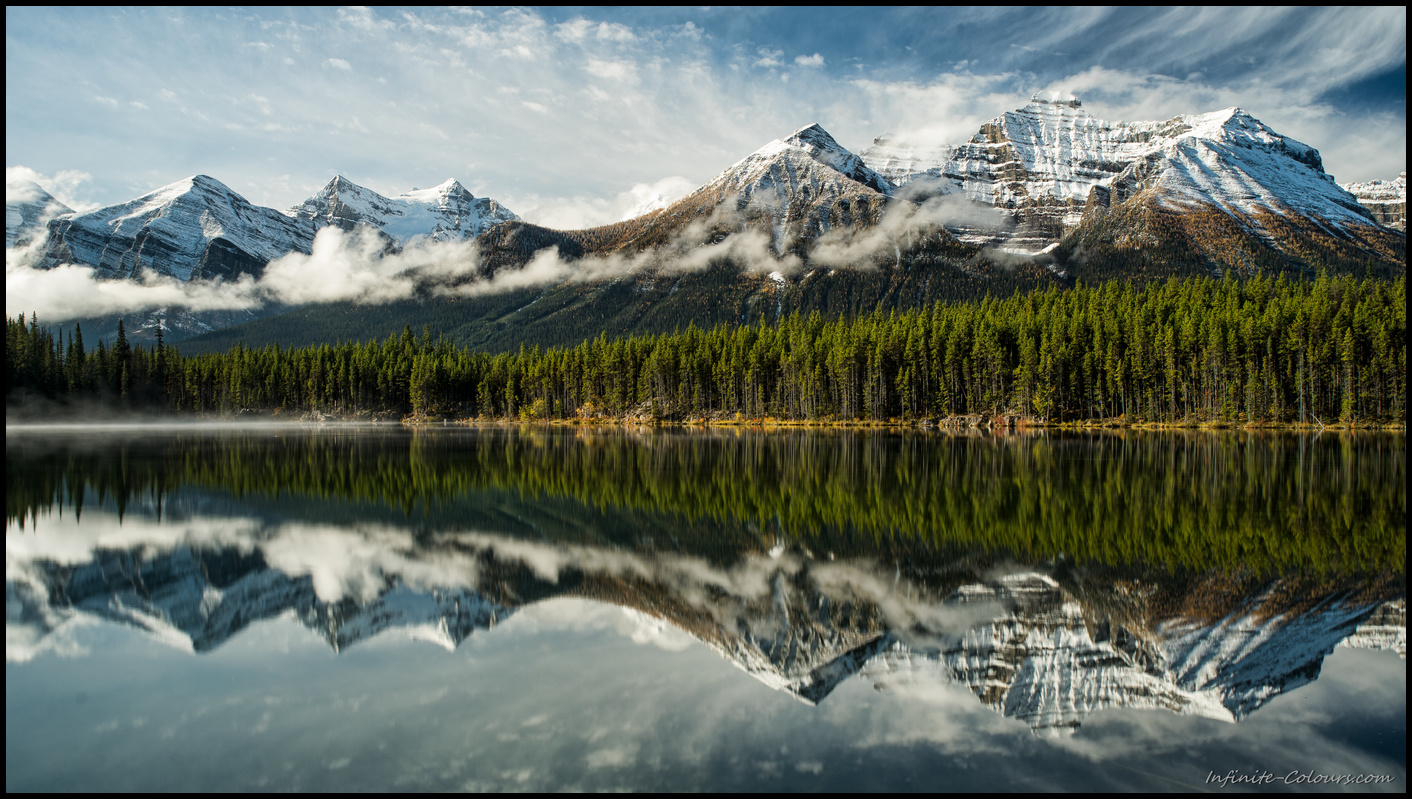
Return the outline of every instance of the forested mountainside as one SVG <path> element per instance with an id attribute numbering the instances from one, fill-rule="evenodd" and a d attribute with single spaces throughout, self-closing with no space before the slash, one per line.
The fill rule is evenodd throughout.
<path id="1" fill-rule="evenodd" d="M 7 326 L 7 414 L 44 413 L 92 399 L 109 408 L 197 414 L 264 413 L 404 416 L 497 419 L 636 418 L 644 421 L 766 418 L 836 422 L 938 419 L 947 416 L 1012 414 L 1052 421 L 1196 422 L 1330 424 L 1406 423 L 1406 281 L 1322 277 L 1312 281 L 1257 276 L 1241 282 L 1229 276 L 1148 283 L 1143 289 L 1121 281 L 1063 291 L 1055 287 L 997 298 L 944 303 L 909 312 L 873 312 L 833 321 L 818 313 L 793 313 L 778 322 L 682 329 L 670 333 L 594 339 L 572 347 L 529 347 L 498 355 L 462 347 L 411 330 L 377 341 L 289 349 L 236 347 L 227 352 L 184 356 L 171 346 L 134 347 L 122 336 L 113 348 L 86 349 L 80 335 L 56 335 L 33 320 L 11 319 Z"/>

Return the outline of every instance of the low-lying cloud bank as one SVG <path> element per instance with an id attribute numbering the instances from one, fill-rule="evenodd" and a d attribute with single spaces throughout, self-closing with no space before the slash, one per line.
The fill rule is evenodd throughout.
<path id="1" fill-rule="evenodd" d="M 476 243 L 417 241 L 395 253 L 387 253 L 379 236 L 328 228 L 318 231 L 310 254 L 291 253 L 269 263 L 260 277 L 244 275 L 234 280 L 195 280 L 186 282 L 149 272 L 137 280 L 104 278 L 93 267 L 66 263 L 49 269 L 39 268 L 47 243 L 42 239 L 6 251 L 6 313 L 10 316 L 34 314 L 49 322 L 179 307 L 195 312 L 256 310 L 270 304 L 291 305 L 336 302 L 383 304 L 421 295 L 471 297 L 531 288 L 614 279 L 642 270 L 681 273 L 703 270 L 714 262 L 729 260 L 749 272 L 796 274 L 806 263 L 769 233 L 742 224 L 733 202 L 726 202 L 711 216 L 689 224 L 665 245 L 642 253 L 565 259 L 555 247 L 539 251 L 523 268 L 502 268 L 489 275 L 481 267 Z M 901 253 L 917 232 L 954 222 L 999 224 L 998 215 L 987 214 L 956 196 L 941 196 L 918 203 L 895 202 L 875 227 L 832 229 L 812 245 L 809 264 L 829 268 L 872 268 L 879 253 Z"/>

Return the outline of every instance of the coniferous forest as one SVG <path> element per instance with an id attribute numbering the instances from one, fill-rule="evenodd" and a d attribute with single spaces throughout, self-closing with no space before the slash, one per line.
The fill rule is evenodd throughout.
<path id="1" fill-rule="evenodd" d="M 1405 276 L 1392 280 L 1320 276 L 1316 281 L 1258 276 L 1246 280 L 1189 278 L 1137 286 L 1119 281 L 936 305 L 926 309 L 829 320 L 815 313 L 764 323 L 609 339 L 604 335 L 576 346 L 492 354 L 470 351 L 426 329 L 376 341 L 291 348 L 274 345 L 189 356 L 163 344 L 131 346 L 121 329 L 113 346 L 86 347 L 80 331 L 56 335 L 33 317 L 7 320 L 7 413 L 48 415 L 104 409 L 206 416 L 245 412 L 354 417 L 368 413 L 427 418 L 490 419 L 792 420 L 826 422 L 913 421 L 967 415 L 1009 414 L 1052 422 L 1122 421 L 1136 423 L 1404 424 L 1407 400 Z"/>

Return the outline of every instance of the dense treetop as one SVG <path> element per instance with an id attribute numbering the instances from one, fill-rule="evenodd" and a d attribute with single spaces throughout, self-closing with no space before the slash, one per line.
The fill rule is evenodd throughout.
<path id="1" fill-rule="evenodd" d="M 65 337 L 22 317 L 7 322 L 7 413 L 93 401 L 115 409 L 226 415 L 241 411 L 354 415 L 369 412 L 444 418 L 541 419 L 624 417 L 849 421 L 920 420 L 957 415 L 1010 413 L 1062 422 L 1120 418 L 1130 421 L 1333 424 L 1406 421 L 1406 280 L 1322 276 L 1312 281 L 1257 276 L 1245 279 L 1181 278 L 1139 287 L 1120 282 L 944 303 L 913 311 L 878 312 L 830 321 L 817 313 L 788 315 L 778 321 L 609 339 L 605 334 L 573 346 L 495 354 L 473 351 L 410 329 L 384 340 L 283 349 L 276 345 L 185 357 L 159 340 L 154 347 L 132 346 L 120 331 L 114 346 L 86 350 L 80 329 Z"/>

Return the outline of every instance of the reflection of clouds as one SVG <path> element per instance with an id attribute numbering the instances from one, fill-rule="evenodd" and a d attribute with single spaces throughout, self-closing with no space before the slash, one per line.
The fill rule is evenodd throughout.
<path id="1" fill-rule="evenodd" d="M 853 710 L 858 732 L 853 745 L 865 749 L 923 743 L 942 747 L 950 754 L 997 751 L 996 738 L 1009 736 L 1018 731 L 1028 732 L 1028 727 L 1021 722 L 1001 716 L 980 705 L 970 691 L 948 679 L 939 665 L 933 664 L 934 673 L 918 672 L 890 682 L 877 689 L 889 698 L 886 704 L 890 709 L 885 715 L 866 708 Z M 858 687 L 849 685 L 850 693 L 857 693 Z"/>
<path id="2" fill-rule="evenodd" d="M 622 616 L 625 623 L 618 627 L 618 631 L 628 637 L 636 644 L 654 646 L 664 650 L 676 652 L 684 650 L 696 642 L 690 635 L 661 619 L 630 608 L 621 608 Z"/>
<path id="3" fill-rule="evenodd" d="M 590 770 L 594 770 L 606 768 L 621 768 L 631 764 L 636 754 L 636 747 L 615 747 L 592 752 L 585 759 L 585 765 Z"/>
<path id="4" fill-rule="evenodd" d="M 291 576 L 310 575 L 318 597 L 328 603 L 349 597 L 366 602 L 374 600 L 388 588 L 390 578 L 399 578 L 408 588 L 430 590 L 434 588 L 475 587 L 478 561 L 475 557 L 444 552 L 431 559 L 417 557 L 415 542 L 410 531 L 389 526 L 363 525 L 353 528 L 316 525 L 289 524 L 281 526 L 271 537 L 258 545 L 270 565 Z"/>
<path id="5" fill-rule="evenodd" d="M 1394 751 L 1379 752 L 1362 740 L 1364 730 L 1390 723 L 1395 727 L 1399 713 L 1405 730 L 1405 663 L 1389 653 L 1370 653 L 1364 658 L 1348 657 L 1343 651 L 1326 658 L 1321 678 L 1296 693 L 1277 698 L 1237 726 L 1151 711 L 1113 709 L 1095 713 L 1075 736 L 1052 740 L 1052 746 L 1098 764 L 1149 759 L 1190 766 L 1184 772 L 1174 767 L 1167 777 L 1184 776 L 1187 782 L 1202 783 L 1209 769 L 1221 774 L 1232 767 L 1250 773 L 1253 768 L 1268 769 L 1281 777 L 1290 770 L 1315 768 L 1322 773 L 1405 774 L 1405 760 L 1398 762 Z"/>
<path id="6" fill-rule="evenodd" d="M 191 659 L 135 646 L 64 666 L 84 678 L 86 690 L 114 705 L 83 719 L 54 712 L 29 740 L 11 742 L 18 759 L 37 751 L 70 752 L 75 735 L 108 721 L 121 734 L 127 757 L 64 762 L 76 778 L 171 790 L 182 788 L 298 787 L 453 790 L 472 784 L 483 790 L 540 789 L 687 788 L 716 791 L 759 788 L 763 767 L 782 780 L 768 785 L 814 790 L 889 790 L 946 785 L 949 790 L 1140 790 L 1158 785 L 1200 785 L 1209 769 L 1253 766 L 1405 774 L 1385 753 L 1361 752 L 1347 740 L 1348 728 L 1370 717 L 1394 731 L 1405 708 L 1405 664 L 1385 653 L 1338 652 L 1327 661 L 1324 678 L 1236 726 L 1149 712 L 1101 712 L 1072 739 L 1036 739 L 1023 724 L 987 711 L 964 688 L 919 680 L 876 691 L 865 681 L 850 681 L 819 707 L 809 707 L 746 679 L 703 646 L 675 654 L 630 644 L 616 626 L 626 618 L 615 606 L 578 599 L 550 601 L 527 607 L 490 633 L 496 645 L 479 648 L 474 669 L 459 658 L 426 657 L 424 648 L 393 644 L 362 650 L 355 660 L 331 669 L 324 647 L 280 622 L 259 625 L 216 658 Z M 1300 705 L 1341 708 L 1346 725 L 1293 723 L 1286 713 Z M 54 670 L 28 668 L 14 674 L 13 689 L 35 696 L 37 676 Z M 291 764 L 288 769 L 251 770 L 229 752 Z M 282 640 L 295 646 L 270 672 L 270 653 Z M 262 737 L 250 735 L 271 709 L 270 699 L 280 702 Z M 394 728 L 398 758 L 379 756 Z M 171 763 L 200 763 L 200 771 L 173 770 Z M 146 728 L 127 729 L 136 717 L 149 717 Z M 350 767 L 330 772 L 328 765 L 346 757 Z M 54 688 L 71 704 L 72 686 Z M 522 623 L 538 613 L 537 627 Z"/>
<path id="7" fill-rule="evenodd" d="M 853 742 L 861 748 L 952 744 L 968 752 L 985 751 L 976 729 L 1004 736 L 1019 723 L 997 715 L 1017 716 L 1047 730 L 1066 728 L 1105 706 L 1145 705 L 1181 712 L 1201 712 L 1188 693 L 1217 708 L 1239 688 L 1264 691 L 1251 708 L 1285 687 L 1323 653 L 1315 637 L 1347 633 L 1316 616 L 1279 628 L 1280 646 L 1260 651 L 1256 645 L 1276 635 L 1268 628 L 1243 638 L 1238 623 L 1194 630 L 1191 651 L 1220 651 L 1229 637 L 1239 658 L 1200 658 L 1215 673 L 1235 662 L 1244 670 L 1235 678 L 1205 674 L 1197 685 L 1117 652 L 1107 639 L 1086 628 L 1085 612 L 1052 578 L 1034 573 L 995 573 L 993 584 L 962 586 L 965 602 L 951 603 L 902 578 L 897 569 L 866 561 L 811 562 L 796 552 L 746 553 L 725 567 L 694 556 L 543 543 L 477 532 L 422 534 L 391 524 L 334 525 L 223 519 L 203 530 L 201 518 L 163 524 L 130 515 L 121 525 L 112 514 L 88 513 L 83 527 L 56 519 L 43 535 L 7 535 L 7 636 L 7 657 L 18 663 L 45 653 L 77 655 L 84 651 L 65 624 L 75 611 L 52 609 L 32 559 L 47 551 L 59 562 L 76 563 L 116 544 L 146 555 L 166 548 L 179 554 L 157 568 L 189 568 L 188 579 L 158 599 L 133 593 L 148 605 L 98 591 L 79 606 L 185 649 L 221 646 L 244 619 L 275 613 L 271 579 L 299 605 L 298 619 L 340 650 L 391 629 L 453 649 L 475 630 L 503 632 L 494 646 L 476 647 L 477 656 L 497 652 L 503 641 L 553 633 L 611 632 L 647 649 L 684 653 L 698 639 L 765 684 L 817 701 L 859 669 L 906 708 L 904 724 L 895 719 L 864 724 Z M 216 590 L 190 548 L 208 544 L 260 553 L 269 566 L 238 573 L 241 589 Z M 541 599 L 574 591 L 580 577 L 624 589 L 629 609 L 580 599 Z M 1344 716 L 1338 706 L 1302 706 L 1284 716 L 1292 723 L 1319 727 Z M 509 581 L 508 608 L 493 604 L 473 590 L 488 579 Z M 1043 614 L 1001 608 L 1001 596 L 1048 598 Z M 1143 738 L 1175 729 L 1138 714 Z M 1070 751 L 1093 760 L 1106 756 L 1108 744 L 1086 751 L 1086 736 Z M 519 739 L 550 732 L 548 724 L 532 731 L 503 729 L 496 734 Z M 861 615 L 828 616 L 825 605 L 861 608 Z M 1178 663 L 1170 648 L 1153 656 Z M 200 608 L 187 607 L 192 594 L 201 598 Z"/>
<path id="8" fill-rule="evenodd" d="M 517 612 L 513 620 L 506 623 L 504 630 L 516 630 L 523 634 L 540 634 L 552 631 L 582 633 L 611 630 L 639 645 L 646 645 L 672 652 L 683 651 L 696 642 L 694 638 L 664 620 L 633 609 L 595 601 L 575 598 L 560 598 L 535 603 Z"/>
<path id="9" fill-rule="evenodd" d="M 12 607 L 18 607 L 18 603 L 12 604 L 7 591 L 5 641 L 5 657 L 7 662 L 18 663 L 28 662 L 45 654 L 63 658 L 75 658 L 87 656 L 91 651 L 81 640 L 83 628 L 99 625 L 98 620 L 81 614 L 53 614 L 46 624 L 40 625 L 18 624 L 19 619 L 10 619 Z"/>
<path id="10" fill-rule="evenodd" d="M 6 567 L 8 580 L 14 569 L 24 569 L 25 565 L 41 559 L 67 565 L 87 563 L 93 559 L 95 551 L 102 549 L 138 550 L 145 556 L 166 552 L 179 545 L 220 547 L 231 546 L 248 552 L 257 539 L 260 525 L 255 519 L 224 516 L 194 516 L 184 520 L 159 522 L 145 516 L 130 514 L 121 520 L 113 513 L 97 508 L 83 511 L 81 522 L 73 513 L 46 514 L 39 517 L 37 524 L 27 524 L 23 531 L 13 520 L 6 527 Z"/>
<path id="11" fill-rule="evenodd" d="M 823 593 L 835 593 L 846 590 L 877 604 L 891 627 L 899 632 L 908 644 L 917 645 L 931 643 L 936 633 L 961 633 L 995 619 L 1003 610 L 998 601 L 973 601 L 960 604 L 941 604 L 936 598 L 914 590 L 912 586 L 899 578 L 888 580 L 881 569 L 870 564 L 842 564 L 834 562 L 811 564 L 810 577 Z"/>

